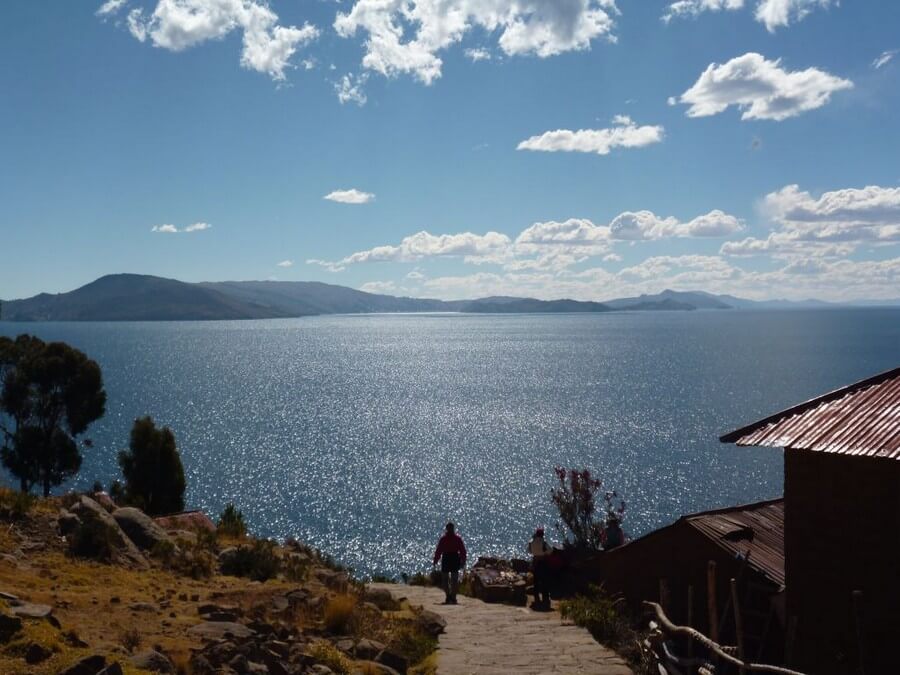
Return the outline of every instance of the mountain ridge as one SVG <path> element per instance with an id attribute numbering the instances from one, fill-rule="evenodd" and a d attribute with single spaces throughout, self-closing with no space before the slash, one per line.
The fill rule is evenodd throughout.
<path id="1" fill-rule="evenodd" d="M 813 300 L 796 302 L 784 300 L 754 301 L 727 295 L 717 295 L 702 291 L 675 291 L 668 288 L 662 292 L 600 302 L 568 299 L 545 300 L 502 296 L 450 301 L 376 294 L 338 285 L 314 281 L 232 281 L 191 283 L 149 275 L 123 273 L 106 275 L 71 291 L 57 294 L 40 293 L 30 298 L 2 301 L 2 319 L 13 321 L 107 321 L 218 320 L 288 318 L 317 315 L 402 312 L 520 313 L 571 313 L 576 312 L 730 310 L 765 308 L 833 307 L 841 305 Z"/>

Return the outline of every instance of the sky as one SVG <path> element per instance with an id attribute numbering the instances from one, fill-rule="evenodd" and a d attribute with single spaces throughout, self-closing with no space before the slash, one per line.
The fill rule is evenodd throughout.
<path id="1" fill-rule="evenodd" d="M 196 281 L 265 279 L 322 281 L 390 294 L 453 299 L 500 295 L 601 300 L 671 288 L 731 293 L 751 298 L 887 299 L 900 297 L 900 4 L 870 0 L 332 0 L 6 0 L 0 13 L 0 299 L 68 291 L 109 273 L 132 272 Z"/>

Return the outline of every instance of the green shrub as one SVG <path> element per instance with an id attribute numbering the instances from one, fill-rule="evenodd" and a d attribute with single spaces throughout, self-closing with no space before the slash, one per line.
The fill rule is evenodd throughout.
<path id="1" fill-rule="evenodd" d="M 246 532 L 246 525 L 241 511 L 235 507 L 233 503 L 229 502 L 221 514 L 217 526 L 218 533 L 227 536 L 238 538 L 245 536 Z"/>
<path id="2" fill-rule="evenodd" d="M 276 576 L 281 569 L 281 561 L 275 550 L 275 542 L 268 540 L 254 540 L 250 546 L 243 545 L 239 546 L 222 561 L 221 569 L 222 573 L 230 576 L 247 577 L 257 581 L 265 581 Z"/>
<path id="3" fill-rule="evenodd" d="M 609 596 L 602 587 L 591 586 L 587 595 L 579 595 L 574 598 L 560 602 L 560 613 L 561 617 L 587 629 L 597 641 L 613 647 L 621 645 L 631 639 L 634 633 L 627 618 L 621 610 L 622 598 Z"/>

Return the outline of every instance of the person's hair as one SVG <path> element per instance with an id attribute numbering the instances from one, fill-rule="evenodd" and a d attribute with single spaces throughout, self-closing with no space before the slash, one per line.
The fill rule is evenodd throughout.
<path id="1" fill-rule="evenodd" d="M 453 533 L 455 530 L 455 526 L 453 522 L 448 522 L 446 526 L 446 531 L 449 533 Z"/>

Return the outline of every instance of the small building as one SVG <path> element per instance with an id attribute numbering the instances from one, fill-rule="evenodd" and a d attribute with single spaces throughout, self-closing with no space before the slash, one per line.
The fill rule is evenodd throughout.
<path id="1" fill-rule="evenodd" d="M 720 440 L 742 446 L 784 447 L 784 539 L 788 665 L 816 674 L 900 672 L 894 641 L 900 633 L 900 367 L 797 405 L 723 436 Z"/>
<path id="2" fill-rule="evenodd" d="M 702 512 L 683 516 L 673 523 L 610 551 L 601 552 L 574 571 L 580 582 L 600 583 L 608 594 L 622 597 L 633 613 L 640 612 L 643 600 L 660 601 L 669 617 L 676 623 L 690 625 L 708 635 L 715 635 L 725 644 L 735 644 L 735 626 L 730 585 L 731 578 L 736 579 L 747 653 L 753 660 L 780 661 L 783 655 L 784 527 L 784 502 L 778 499 Z M 709 595 L 710 563 L 714 563 L 713 583 L 716 626 L 710 626 Z"/>

